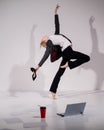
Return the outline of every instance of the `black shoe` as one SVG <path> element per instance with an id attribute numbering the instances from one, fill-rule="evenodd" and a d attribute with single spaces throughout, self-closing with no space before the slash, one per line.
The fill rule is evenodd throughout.
<path id="1" fill-rule="evenodd" d="M 31 71 L 34 72 L 36 71 L 34 68 L 30 68 Z"/>
<path id="2" fill-rule="evenodd" d="M 32 68 L 29 69 L 33 72 L 32 76 L 33 82 L 35 80 L 37 76 L 36 71 L 36 69 Z"/>

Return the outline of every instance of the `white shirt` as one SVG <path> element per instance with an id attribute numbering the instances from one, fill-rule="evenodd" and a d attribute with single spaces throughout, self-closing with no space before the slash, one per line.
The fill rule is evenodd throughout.
<path id="1" fill-rule="evenodd" d="M 62 47 L 62 51 L 68 47 L 69 46 L 71 46 L 71 44 L 66 38 L 61 35 L 52 35 L 48 37 L 50 38 L 49 39 L 53 42 L 54 45 L 60 45 Z"/>

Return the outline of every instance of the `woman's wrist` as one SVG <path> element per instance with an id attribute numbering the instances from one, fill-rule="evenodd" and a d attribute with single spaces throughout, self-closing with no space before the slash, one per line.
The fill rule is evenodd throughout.
<path id="1" fill-rule="evenodd" d="M 57 9 L 55 9 L 55 16 L 57 13 Z"/>
<path id="2" fill-rule="evenodd" d="M 39 64 L 35 69 L 36 69 L 36 71 L 40 68 Z"/>

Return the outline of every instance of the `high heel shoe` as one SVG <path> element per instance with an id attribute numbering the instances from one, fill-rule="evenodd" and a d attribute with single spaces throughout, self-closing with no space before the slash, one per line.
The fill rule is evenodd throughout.
<path id="1" fill-rule="evenodd" d="M 33 82 L 35 80 L 37 76 L 36 71 L 36 69 L 32 67 L 32 68 L 29 69 L 33 72 L 32 76 Z"/>

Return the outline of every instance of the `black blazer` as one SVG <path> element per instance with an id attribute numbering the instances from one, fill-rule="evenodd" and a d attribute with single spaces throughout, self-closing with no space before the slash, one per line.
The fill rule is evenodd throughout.
<path id="1" fill-rule="evenodd" d="M 41 60 L 38 65 L 41 66 L 42 66 L 45 61 L 46 61 L 49 56 L 50 54 L 51 56 L 51 60 L 53 63 L 52 56 L 52 51 L 54 50 L 53 47 L 54 46 L 51 40 L 48 40 L 47 43 L 46 50 Z M 53 34 L 57 35 L 61 35 L 67 39 L 70 43 L 72 43 L 70 39 L 69 39 L 65 36 L 62 34 L 60 34 L 60 30 L 59 17 L 57 13 L 56 15 L 55 13 L 54 18 L 55 22 L 54 20 L 55 26 L 55 33 Z M 60 49 L 59 49 L 59 53 L 60 53 Z M 57 57 L 60 58 L 60 57 L 61 56 Z M 59 45 L 58 47 L 59 48 Z"/>

